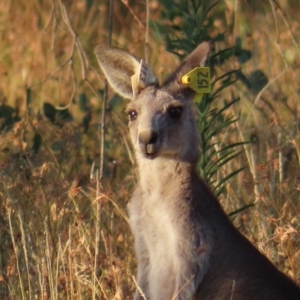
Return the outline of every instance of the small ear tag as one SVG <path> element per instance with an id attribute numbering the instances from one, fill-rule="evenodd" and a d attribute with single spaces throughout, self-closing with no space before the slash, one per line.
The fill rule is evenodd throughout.
<path id="1" fill-rule="evenodd" d="M 157 82 L 157 79 L 153 76 L 148 67 L 146 63 L 141 59 L 139 68 L 138 77 L 138 82 L 141 87 L 142 85 L 142 88 L 146 88 L 145 87 L 155 83 Z"/>
<path id="2" fill-rule="evenodd" d="M 210 78 L 210 68 L 206 67 L 197 67 L 183 76 L 182 79 L 182 83 L 186 85 L 197 93 L 194 98 L 195 103 L 196 102 L 200 102 L 202 98 L 204 93 L 210 93 L 211 91 Z"/>
<path id="3" fill-rule="evenodd" d="M 139 91 L 152 84 L 155 84 L 157 81 L 156 77 L 153 76 L 148 67 L 146 63 L 142 60 L 140 62 L 138 71 L 132 76 L 131 77 L 132 90 L 133 94 L 133 98 L 135 98 Z"/>

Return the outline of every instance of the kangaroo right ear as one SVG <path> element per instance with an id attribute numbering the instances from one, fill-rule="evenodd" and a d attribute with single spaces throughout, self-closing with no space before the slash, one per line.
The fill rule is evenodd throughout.
<path id="1" fill-rule="evenodd" d="M 197 67 L 202 67 L 204 66 L 210 50 L 210 44 L 207 42 L 202 42 L 182 63 L 174 73 L 167 79 L 163 85 L 164 86 L 173 94 L 175 94 L 179 91 L 185 90 L 186 91 L 188 90 L 182 81 L 182 77 L 192 70 Z M 195 92 L 191 90 L 190 90 L 190 92 Z"/>
<path id="2" fill-rule="evenodd" d="M 95 54 L 98 60 L 99 64 L 107 79 L 112 88 L 119 94 L 125 98 L 134 99 L 138 92 L 142 89 L 149 85 L 156 83 L 156 79 L 151 73 L 148 67 L 143 61 L 139 62 L 135 57 L 123 50 L 109 46 L 105 45 L 98 45 L 95 49 Z"/>

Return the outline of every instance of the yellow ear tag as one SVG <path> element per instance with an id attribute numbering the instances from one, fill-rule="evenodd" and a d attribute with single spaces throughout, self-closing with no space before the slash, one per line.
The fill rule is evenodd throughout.
<path id="1" fill-rule="evenodd" d="M 182 79 L 182 83 L 190 88 L 196 92 L 194 99 L 195 102 L 199 103 L 201 100 L 203 96 L 203 94 L 212 92 L 211 91 L 210 78 L 210 68 L 206 67 L 197 67 L 183 76 Z"/>

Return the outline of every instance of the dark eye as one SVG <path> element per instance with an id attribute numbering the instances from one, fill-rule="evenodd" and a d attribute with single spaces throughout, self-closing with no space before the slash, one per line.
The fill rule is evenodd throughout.
<path id="1" fill-rule="evenodd" d="M 138 114 L 137 113 L 135 110 L 130 111 L 128 112 L 128 116 L 130 121 L 134 121 L 137 117 Z"/>
<path id="2" fill-rule="evenodd" d="M 172 107 L 168 109 L 168 113 L 171 118 L 175 119 L 179 119 L 181 116 L 183 109 L 182 107 Z"/>

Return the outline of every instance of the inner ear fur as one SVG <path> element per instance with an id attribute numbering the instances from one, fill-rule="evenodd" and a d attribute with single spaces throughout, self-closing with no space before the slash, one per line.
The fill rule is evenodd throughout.
<path id="1" fill-rule="evenodd" d="M 134 74 L 138 73 L 139 67 L 139 62 L 134 56 L 123 50 L 103 44 L 99 45 L 95 48 L 95 54 L 100 66 L 108 81 L 112 88 L 119 94 L 125 98 L 132 99 L 133 97 L 131 78 Z"/>

